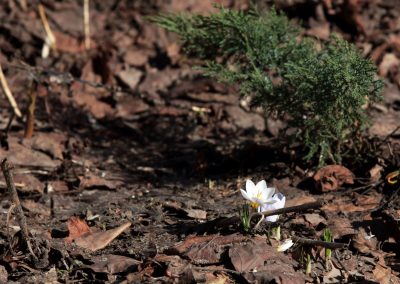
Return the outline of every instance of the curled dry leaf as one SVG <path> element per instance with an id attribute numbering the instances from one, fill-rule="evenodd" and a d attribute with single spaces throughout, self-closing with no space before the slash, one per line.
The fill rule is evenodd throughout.
<path id="1" fill-rule="evenodd" d="M 337 190 L 342 184 L 354 184 L 354 174 L 350 170 L 343 166 L 339 165 L 328 165 L 318 170 L 313 177 L 317 184 L 320 191 L 325 192 Z"/>

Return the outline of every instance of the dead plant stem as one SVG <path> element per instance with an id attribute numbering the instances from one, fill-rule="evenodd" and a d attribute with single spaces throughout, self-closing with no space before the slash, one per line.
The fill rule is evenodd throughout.
<path id="1" fill-rule="evenodd" d="M 31 245 L 28 227 L 27 226 L 26 218 L 22 209 L 21 205 L 11 172 L 13 168 L 11 164 L 6 160 L 8 159 L 3 159 L 1 165 L 2 171 L 6 181 L 10 199 L 12 203 L 12 207 L 15 206 L 15 210 L 17 215 L 18 222 L 21 229 L 22 237 L 26 244 L 30 252 L 34 259 L 38 259 L 34 253 Z"/>

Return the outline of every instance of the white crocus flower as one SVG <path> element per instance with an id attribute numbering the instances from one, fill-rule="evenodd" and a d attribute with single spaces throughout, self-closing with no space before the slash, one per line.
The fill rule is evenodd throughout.
<path id="1" fill-rule="evenodd" d="M 270 199 L 276 201 L 273 203 L 266 203 L 262 205 L 261 206 L 261 212 L 269 211 L 279 209 L 284 208 L 286 199 L 284 195 L 281 193 L 277 193 Z M 268 222 L 275 222 L 278 220 L 279 216 L 280 215 L 273 215 L 265 218 L 265 221 Z"/>
<path id="2" fill-rule="evenodd" d="M 247 180 L 246 183 L 246 191 L 242 189 L 240 189 L 243 197 L 248 200 L 249 200 L 251 205 L 254 209 L 258 209 L 259 212 L 261 212 L 261 206 L 265 204 L 267 204 L 271 205 L 274 203 L 278 202 L 278 199 L 274 199 L 272 198 L 275 192 L 275 188 L 268 188 L 266 183 L 265 180 L 258 182 L 256 186 L 251 180 Z"/>
<path id="3" fill-rule="evenodd" d="M 292 247 L 294 243 L 293 242 L 291 239 L 286 239 L 279 247 L 278 245 L 277 251 L 279 252 L 283 252 L 287 250 L 291 247 Z"/>

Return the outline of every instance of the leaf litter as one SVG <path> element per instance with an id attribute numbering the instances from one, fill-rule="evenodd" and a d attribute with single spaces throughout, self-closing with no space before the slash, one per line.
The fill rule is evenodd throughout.
<path id="1" fill-rule="evenodd" d="M 359 149 L 362 160 L 344 160 L 342 165 L 330 165 L 316 171 L 301 159 L 301 147 L 288 149 L 277 143 L 276 138 L 285 125 L 271 117 L 267 120 L 239 97 L 234 87 L 227 87 L 202 76 L 193 68 L 193 59 L 184 57 L 174 36 L 147 22 L 144 16 L 160 12 L 195 11 L 208 14 L 213 11 L 212 1 L 186 2 L 178 1 L 93 1 L 90 11 L 92 22 L 92 46 L 86 50 L 82 40 L 81 7 L 78 1 L 47 1 L 44 6 L 58 46 L 46 59 L 40 57 L 44 34 L 37 11 L 38 1 L 6 1 L 0 4 L 1 26 L 3 32 L 0 36 L 1 63 L 11 90 L 22 110 L 28 107 L 29 82 L 33 78 L 38 83 L 34 135 L 31 139 L 24 138 L 24 122 L 10 119 L 9 107 L 5 99 L 0 100 L 1 142 L 0 157 L 8 159 L 14 166 L 14 181 L 28 224 L 30 236 L 42 251 L 34 251 L 40 259 L 35 261 L 25 244 L 3 175 L 0 179 L 2 191 L 0 237 L 0 282 L 32 283 L 83 282 L 141 282 L 182 283 L 197 282 L 220 283 L 299 283 L 312 282 L 333 283 L 372 281 L 379 283 L 395 283 L 399 281 L 399 211 L 398 184 L 387 184 L 384 176 L 399 169 L 400 137 L 398 127 L 400 83 L 398 70 L 400 51 L 397 30 L 400 11 L 394 1 L 368 1 L 362 6 L 359 1 L 320 1 L 307 5 L 300 1 L 294 7 L 292 1 L 274 1 L 276 6 L 287 12 L 293 20 L 303 23 L 306 34 L 324 39 L 335 31 L 363 48 L 365 55 L 373 58 L 387 84 L 382 104 L 372 107 L 373 123 L 369 131 L 369 148 Z M 244 203 L 239 192 L 247 179 L 264 180 L 274 185 L 286 198 L 286 208 L 322 200 L 322 207 L 285 213 L 274 223 L 263 223 L 249 234 L 244 234 L 239 222 L 229 223 Z M 285 252 L 278 252 L 277 247 L 286 239 L 299 237 L 314 241 L 323 241 L 323 230 L 329 228 L 336 243 L 347 244 L 332 254 L 330 267 L 326 267 L 325 247 L 296 243 Z M 249 1 L 229 0 L 222 3 L 226 7 L 247 8 Z M 308 258 L 312 274 L 306 274 Z M 272 234 L 279 226 L 280 238 Z M 254 217 L 250 222 L 253 227 L 259 220 Z"/>

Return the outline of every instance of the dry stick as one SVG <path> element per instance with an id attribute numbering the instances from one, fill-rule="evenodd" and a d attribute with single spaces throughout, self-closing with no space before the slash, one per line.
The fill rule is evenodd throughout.
<path id="1" fill-rule="evenodd" d="M 315 202 L 307 203 L 300 205 L 294 206 L 278 209 L 267 211 L 262 212 L 254 213 L 250 215 L 250 220 L 254 217 L 259 217 L 263 216 L 266 217 L 270 216 L 283 214 L 288 213 L 304 211 L 304 210 L 320 208 L 324 203 L 323 201 L 317 201 Z"/>
<path id="2" fill-rule="evenodd" d="M 5 77 L 2 69 L 0 64 L 0 80 L 2 88 L 12 108 L 15 115 L 20 118 L 22 115 L 14 98 L 8 85 L 7 81 Z"/>
<path id="3" fill-rule="evenodd" d="M 36 97 L 37 97 L 36 84 L 37 83 L 33 82 L 31 88 L 29 95 L 30 103 L 29 101 L 29 106 L 27 112 L 27 118 L 25 128 L 25 132 L 24 137 L 26 138 L 30 138 L 33 136 L 34 128 L 35 115 Z"/>
<path id="4" fill-rule="evenodd" d="M 90 28 L 89 9 L 89 0 L 84 0 L 83 11 L 84 23 L 84 27 L 85 49 L 87 50 L 89 49 L 91 44 L 90 39 Z"/>
<path id="5" fill-rule="evenodd" d="M 291 239 L 296 242 L 300 243 L 304 245 L 316 246 L 320 246 L 325 248 L 334 249 L 338 249 L 347 246 L 347 244 L 345 243 L 343 243 L 327 242 L 323 241 L 310 239 L 297 237 L 295 236 L 291 236 Z"/>
<path id="6" fill-rule="evenodd" d="M 308 203 L 296 206 L 289 207 L 273 210 L 255 213 L 251 214 L 250 216 L 250 220 L 254 217 L 261 217 L 260 221 L 259 221 L 255 227 L 255 228 L 259 228 L 258 227 L 265 218 L 265 217 L 282 214 L 292 212 L 296 212 L 321 207 L 323 204 L 323 202 L 319 201 L 316 202 Z"/>
<path id="7" fill-rule="evenodd" d="M 17 192 L 15 186 L 13 178 L 11 171 L 13 167 L 5 158 L 1 164 L 2 171 L 6 181 L 9 194 L 11 200 L 16 212 L 19 225 L 20 226 L 23 240 L 25 241 L 30 252 L 34 259 L 38 260 L 37 256 L 34 253 L 30 241 L 29 233 L 27 225 L 26 218 L 23 212 Z"/>
<path id="8" fill-rule="evenodd" d="M 300 205 L 283 208 L 274 210 L 256 213 L 254 213 L 250 215 L 250 220 L 251 218 L 264 216 L 265 217 L 282 214 L 288 213 L 305 211 L 306 210 L 320 208 L 325 202 L 321 201 L 317 201 L 315 202 L 307 203 Z M 222 227 L 231 225 L 240 222 L 240 217 L 238 216 L 232 216 L 232 217 L 225 219 L 217 221 L 215 225 L 217 227 L 222 226 Z"/>

